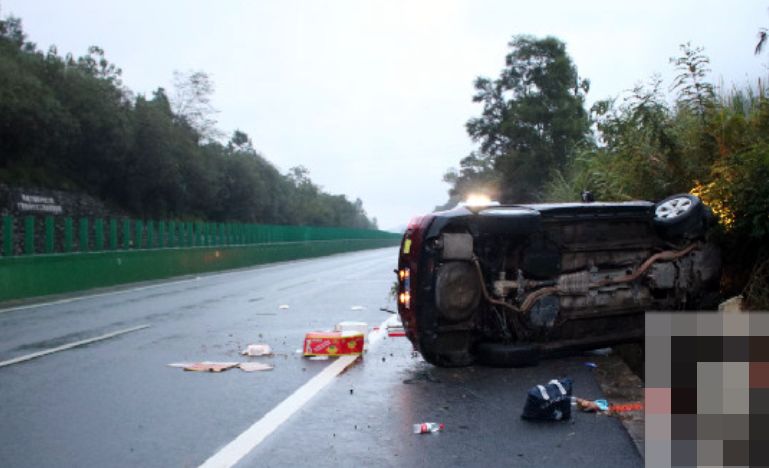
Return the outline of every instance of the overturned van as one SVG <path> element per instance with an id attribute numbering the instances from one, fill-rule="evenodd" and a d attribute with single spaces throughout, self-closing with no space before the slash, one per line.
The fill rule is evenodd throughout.
<path id="1" fill-rule="evenodd" d="M 647 201 L 465 206 L 416 218 L 410 223 L 401 242 L 398 266 L 398 309 L 408 338 L 427 361 L 440 366 L 464 366 L 479 362 L 490 365 L 511 366 L 533 364 L 541 356 L 577 349 L 588 349 L 642 340 L 645 310 L 698 309 L 711 307 L 717 303 L 721 261 L 718 249 L 704 239 L 713 218 L 709 209 L 695 196 L 680 193 L 655 204 Z"/>

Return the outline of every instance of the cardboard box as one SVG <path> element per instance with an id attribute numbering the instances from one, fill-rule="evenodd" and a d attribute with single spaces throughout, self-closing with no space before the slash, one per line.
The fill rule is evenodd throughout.
<path id="1" fill-rule="evenodd" d="M 358 355 L 363 352 L 364 342 L 364 334 L 359 332 L 349 331 L 344 332 L 310 332 L 306 334 L 304 342 L 304 356 L 313 356 L 324 355 L 328 356 L 351 355 Z"/>
<path id="2" fill-rule="evenodd" d="M 368 349 L 368 326 L 366 322 L 352 321 L 344 321 L 336 324 L 334 330 L 336 332 L 359 332 L 364 334 L 364 351 Z"/>

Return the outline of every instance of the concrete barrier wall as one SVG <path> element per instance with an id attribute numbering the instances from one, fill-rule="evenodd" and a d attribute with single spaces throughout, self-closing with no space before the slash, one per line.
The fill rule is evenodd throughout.
<path id="1" fill-rule="evenodd" d="M 399 239 L 343 239 L 337 240 L 275 243 L 254 245 L 114 251 L 87 253 L 25 256 L 0 258 L 0 302 L 4 301 L 76 291 L 140 281 L 159 279 L 176 276 L 232 269 L 273 262 L 322 256 L 337 253 L 399 245 Z"/>

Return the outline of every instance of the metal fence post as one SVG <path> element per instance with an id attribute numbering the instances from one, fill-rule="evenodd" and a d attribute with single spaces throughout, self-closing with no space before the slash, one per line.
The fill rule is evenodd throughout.
<path id="1" fill-rule="evenodd" d="M 135 225 L 135 249 L 139 249 L 143 248 L 144 234 L 144 224 L 142 220 L 136 220 Z"/>
<path id="2" fill-rule="evenodd" d="M 24 222 L 24 255 L 33 255 L 35 250 L 35 220 L 34 216 L 26 216 Z"/>
<path id="3" fill-rule="evenodd" d="M 166 222 L 164 221 L 159 221 L 159 235 L 158 233 L 159 240 L 158 244 L 159 248 L 163 248 L 166 247 L 167 243 L 166 234 Z"/>
<path id="4" fill-rule="evenodd" d="M 84 217 L 80 219 L 79 224 L 79 252 L 88 252 L 89 248 L 88 223 L 88 219 Z"/>
<path id="5" fill-rule="evenodd" d="M 73 221 L 71 217 L 67 217 L 64 221 L 64 252 L 68 253 L 72 252 L 73 248 Z"/>
<path id="6" fill-rule="evenodd" d="M 94 249 L 97 251 L 104 251 L 104 221 L 101 217 L 94 220 L 94 228 L 95 242 Z"/>
<path id="7" fill-rule="evenodd" d="M 113 218 L 114 219 L 110 219 L 109 226 L 109 250 L 117 250 L 118 246 L 118 225 L 117 220 Z"/>
<path id="8" fill-rule="evenodd" d="M 2 216 L 3 224 L 3 255 L 7 257 L 13 256 L 14 252 L 13 246 L 14 242 L 13 221 L 13 217 L 9 216 Z"/>
<path id="9" fill-rule="evenodd" d="M 154 248 L 155 241 L 154 230 L 154 221 L 152 220 L 148 220 L 146 224 L 147 236 L 147 243 L 146 248 L 150 249 Z"/>
<path id="10" fill-rule="evenodd" d="M 184 246 L 187 247 L 191 247 L 192 245 L 192 223 L 188 222 L 184 223 Z"/>
<path id="11" fill-rule="evenodd" d="M 54 252 L 54 236 L 55 232 L 54 219 L 52 216 L 47 216 L 44 221 L 45 225 L 45 240 L 44 251 L 46 254 L 50 254 Z"/>
<path id="12" fill-rule="evenodd" d="M 175 240 L 176 234 L 176 223 L 173 221 L 169 221 L 168 224 L 168 247 L 175 247 L 176 245 L 176 238 Z"/>
<path id="13" fill-rule="evenodd" d="M 130 219 L 127 218 L 123 220 L 123 249 L 128 250 L 131 246 L 132 242 L 131 241 L 131 226 Z"/>

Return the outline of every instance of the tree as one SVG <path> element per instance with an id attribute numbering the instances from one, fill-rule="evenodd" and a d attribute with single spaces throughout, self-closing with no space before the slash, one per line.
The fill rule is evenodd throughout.
<path id="1" fill-rule="evenodd" d="M 580 78 L 563 42 L 553 37 L 539 39 L 529 36 L 517 36 L 508 44 L 511 50 L 506 57 L 506 66 L 496 80 L 480 77 L 475 82 L 476 93 L 472 100 L 483 104 L 482 115 L 467 121 L 467 131 L 473 140 L 480 143 L 480 150 L 463 159 L 459 174 L 449 174 L 447 180 L 454 183 L 454 196 L 477 186 L 479 182 L 498 182 L 501 202 L 522 202 L 537 200 L 553 171 L 563 168 L 569 160 L 575 148 L 588 138 L 589 125 L 583 99 L 589 88 L 589 81 Z"/>
<path id="2" fill-rule="evenodd" d="M 246 133 L 240 130 L 235 130 L 230 140 L 227 145 L 227 149 L 229 153 L 237 153 L 256 154 L 256 151 L 250 138 Z"/>
<path id="3" fill-rule="evenodd" d="M 197 132 L 203 140 L 213 141 L 221 137 L 221 133 L 216 127 L 217 122 L 213 117 L 218 112 L 211 103 L 211 97 L 214 92 L 214 85 L 210 76 L 205 71 L 190 71 L 185 73 L 173 71 L 174 93 L 171 100 L 173 113 Z"/>
<path id="4" fill-rule="evenodd" d="M 79 190 L 102 199 L 119 212 L 136 216 L 169 217 L 223 221 L 356 227 L 371 227 L 361 201 L 350 202 L 345 196 L 327 194 L 310 179 L 308 171 L 300 165 L 285 175 L 255 150 L 251 137 L 237 129 L 227 143 L 218 141 L 212 104 L 213 83 L 205 72 L 176 73 L 173 99 L 160 87 L 149 97 L 135 96 L 121 84 L 121 69 L 108 61 L 104 50 L 93 45 L 84 56 L 60 55 L 54 45 L 44 52 L 28 41 L 19 18 L 0 19 L 0 182 L 14 186 L 29 186 Z"/>
<path id="5" fill-rule="evenodd" d="M 715 95 L 713 85 L 705 80 L 710 71 L 709 66 L 710 60 L 703 52 L 703 47 L 692 47 L 691 43 L 680 44 L 682 56 L 669 58 L 670 63 L 674 65 L 679 74 L 674 79 L 671 89 L 678 91 L 679 95 L 678 99 L 679 105 L 687 107 L 703 118 L 708 108 L 712 107 Z"/>

